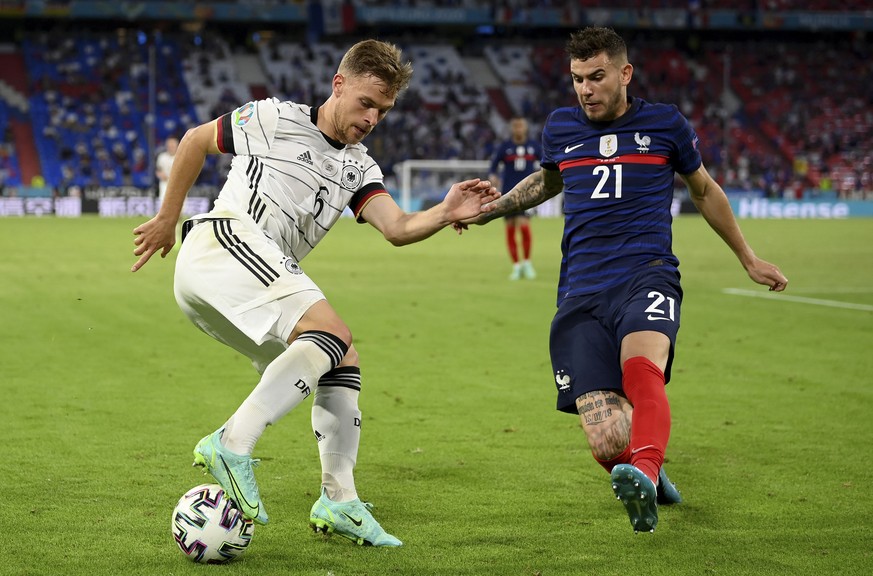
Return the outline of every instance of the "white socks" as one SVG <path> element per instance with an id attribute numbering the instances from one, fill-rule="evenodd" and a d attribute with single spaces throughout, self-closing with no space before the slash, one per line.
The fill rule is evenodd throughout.
<path id="1" fill-rule="evenodd" d="M 344 356 L 348 347 L 340 339 L 326 332 L 309 331 L 302 334 L 282 353 L 269 364 L 262 375 L 259 383 L 225 425 L 224 444 L 229 450 L 238 454 L 250 455 L 256 443 L 268 425 L 273 424 L 303 401 L 313 390 L 321 376 L 333 368 Z"/>
<path id="2" fill-rule="evenodd" d="M 306 332 L 299 337 L 281 354 L 268 365 L 258 384 L 225 425 L 223 443 L 228 450 L 238 454 L 251 455 L 255 445 L 267 426 L 276 422 L 315 391 L 311 416 L 313 432 L 317 439 L 322 468 L 322 483 L 328 498 L 336 502 L 346 502 L 357 498 L 353 472 L 356 462 L 360 438 L 361 414 L 357 404 L 361 385 L 360 370 L 356 365 L 334 368 L 346 353 L 347 347 L 338 339 L 324 332 Z"/>
<path id="3" fill-rule="evenodd" d="M 324 375 L 319 383 L 313 403 L 312 412 L 312 428 L 318 442 L 322 468 L 322 483 L 328 498 L 336 502 L 345 502 L 357 498 L 353 472 L 356 461 L 360 439 L 361 413 L 357 403 L 360 390 L 360 369 L 350 366 L 337 368 Z"/>

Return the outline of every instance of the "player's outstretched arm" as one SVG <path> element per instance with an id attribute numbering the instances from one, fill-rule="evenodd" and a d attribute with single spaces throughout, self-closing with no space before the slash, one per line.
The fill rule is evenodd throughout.
<path id="1" fill-rule="evenodd" d="M 726 195 L 721 187 L 709 174 L 703 165 L 696 172 L 682 176 L 688 187 L 692 201 L 708 223 L 734 252 L 751 279 L 760 284 L 769 286 L 771 291 L 783 291 L 787 286 L 788 281 L 776 265 L 758 258 L 744 238 L 733 213 Z"/>
<path id="2" fill-rule="evenodd" d="M 364 209 L 361 216 L 380 231 L 388 241 L 397 246 L 409 244 L 422 240 L 456 221 L 475 217 L 481 213 L 484 205 L 499 197 L 499 192 L 487 181 L 475 179 L 453 184 L 442 202 L 425 211 L 406 213 L 398 206 L 390 196 L 383 195 L 373 198 Z"/>
<path id="3" fill-rule="evenodd" d="M 560 172 L 553 170 L 541 169 L 532 173 L 519 182 L 513 189 L 483 207 L 483 213 L 475 217 L 453 222 L 453 228 L 460 233 L 470 224 L 483 225 L 495 219 L 511 213 L 521 212 L 538 205 L 563 191 L 563 182 Z"/>
<path id="4" fill-rule="evenodd" d="M 207 154 L 219 152 L 215 139 L 216 121 L 212 121 L 189 130 L 180 141 L 167 185 L 166 194 L 157 215 L 148 221 L 138 226 L 133 230 L 135 247 L 134 255 L 140 258 L 131 268 L 131 272 L 136 272 L 159 250 L 163 259 L 170 252 L 175 243 L 176 228 L 187 193 L 200 174 Z"/>

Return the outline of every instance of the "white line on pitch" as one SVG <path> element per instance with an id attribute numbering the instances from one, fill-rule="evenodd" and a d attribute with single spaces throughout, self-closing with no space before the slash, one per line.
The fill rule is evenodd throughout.
<path id="1" fill-rule="evenodd" d="M 721 291 L 727 294 L 771 299 L 796 302 L 815 305 L 873 312 L 873 305 L 860 304 L 847 302 L 803 297 L 780 293 L 759 291 L 731 288 L 726 288 Z"/>
<path id="2" fill-rule="evenodd" d="M 793 293 L 830 294 L 868 294 L 873 293 L 873 287 L 810 287 L 804 286 L 796 287 L 792 287 L 788 289 Z"/>

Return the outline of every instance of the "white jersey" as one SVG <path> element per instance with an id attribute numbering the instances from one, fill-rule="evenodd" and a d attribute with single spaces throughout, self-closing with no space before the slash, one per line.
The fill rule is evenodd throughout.
<path id="1" fill-rule="evenodd" d="M 251 218 L 285 254 L 299 262 L 312 250 L 348 207 L 359 220 L 360 213 L 374 196 L 386 193 L 381 170 L 362 144 L 345 145 L 328 137 L 316 127 L 317 108 L 272 98 L 248 103 L 218 119 L 217 143 L 220 151 L 234 154 L 227 180 L 220 192 L 211 215 L 228 213 L 238 218 Z"/>
<path id="2" fill-rule="evenodd" d="M 159 180 L 159 197 L 162 202 L 163 200 L 167 186 L 167 180 L 171 171 L 175 156 L 174 154 L 171 154 L 165 150 L 159 154 L 156 159 L 156 172 L 161 172 L 163 177 Z"/>

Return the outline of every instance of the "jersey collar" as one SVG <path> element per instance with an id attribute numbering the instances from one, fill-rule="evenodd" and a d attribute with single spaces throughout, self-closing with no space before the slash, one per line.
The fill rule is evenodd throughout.
<path id="1" fill-rule="evenodd" d="M 330 145 L 339 150 L 344 148 L 345 144 L 342 143 L 337 140 L 333 139 L 323 132 L 319 130 L 324 138 Z M 318 111 L 321 106 L 311 106 L 310 119 L 313 125 L 317 126 Z"/>

